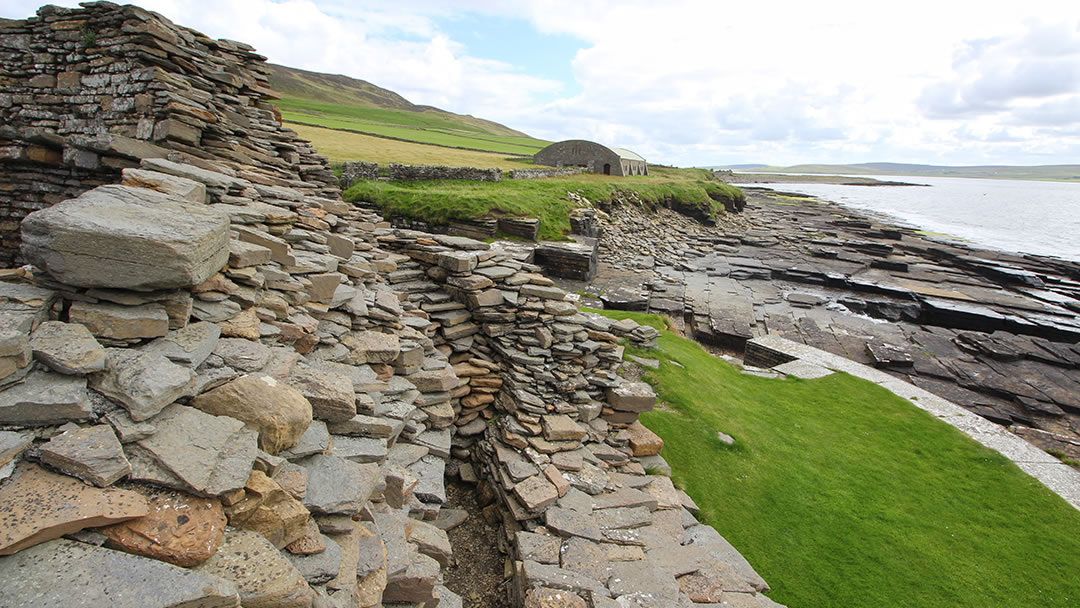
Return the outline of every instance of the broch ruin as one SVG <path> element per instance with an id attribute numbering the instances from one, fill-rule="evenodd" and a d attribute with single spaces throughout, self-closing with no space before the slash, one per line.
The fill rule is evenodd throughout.
<path id="1" fill-rule="evenodd" d="M 0 288 L 0 606 L 462 607 L 462 599 L 442 585 L 442 572 L 455 556 L 446 531 L 461 516 L 446 505 L 445 474 L 475 483 L 497 512 L 509 567 L 508 604 L 535 607 L 721 606 L 770 607 L 766 583 L 723 537 L 694 518 L 695 504 L 665 477 L 644 474 L 663 443 L 636 420 L 656 399 L 649 385 L 617 376 L 624 340 L 644 346 L 657 338 L 653 328 L 582 313 L 522 253 L 466 238 L 391 228 L 370 210 L 344 203 L 325 159 L 281 124 L 268 91 L 264 59 L 243 43 L 212 39 L 136 7 L 95 1 L 74 9 L 44 6 L 33 19 L 0 22 L 0 201 L 5 265 Z"/>

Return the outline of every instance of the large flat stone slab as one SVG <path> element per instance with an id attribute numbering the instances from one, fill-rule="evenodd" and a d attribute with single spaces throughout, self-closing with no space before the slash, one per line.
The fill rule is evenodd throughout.
<path id="1" fill-rule="evenodd" d="M 196 572 L 217 577 L 233 583 L 239 593 L 242 605 L 251 608 L 309 608 L 314 596 L 302 574 L 266 539 L 257 533 L 243 530 L 231 530 L 226 533 L 223 543 L 212 557 L 195 568 Z"/>
<path id="2" fill-rule="evenodd" d="M 216 576 L 196 572 L 158 561 L 70 540 L 54 540 L 0 559 L 0 580 L 4 581 L 0 606 L 27 606 L 58 608 L 71 608 L 79 606 L 108 606 L 112 608 L 232 608 L 238 605 L 238 596 L 234 585 Z"/>
<path id="3" fill-rule="evenodd" d="M 132 478 L 204 496 L 216 496 L 245 487 L 257 452 L 257 432 L 239 420 L 226 416 L 215 416 L 191 407 L 174 404 L 162 411 L 154 420 L 156 433 L 124 447 L 132 467 Z"/>
<path id="4" fill-rule="evenodd" d="M 82 287 L 98 287 L 146 290 L 189 287 L 201 283 L 223 267 L 228 261 L 229 218 L 225 215 L 211 210 L 205 206 L 184 203 L 173 197 L 146 189 L 111 185 L 96 188 L 78 197 L 30 214 L 21 223 L 23 255 L 31 262 L 65 284 Z"/>
<path id="5" fill-rule="evenodd" d="M 8 555 L 26 548 L 85 528 L 105 525 L 145 515 L 150 511 L 145 499 L 135 492 L 113 488 L 96 488 L 71 477 L 54 473 L 36 465 L 25 463 L 18 467 L 14 475 L 0 490 L 0 555 Z"/>
<path id="6" fill-rule="evenodd" d="M 63 375 L 45 371 L 36 370 L 29 373 L 22 383 L 12 386 L 0 392 L 0 424 L 27 426 L 61 424 L 71 421 L 85 420 L 91 416 L 92 410 L 87 391 L 87 382 L 84 377 Z"/>

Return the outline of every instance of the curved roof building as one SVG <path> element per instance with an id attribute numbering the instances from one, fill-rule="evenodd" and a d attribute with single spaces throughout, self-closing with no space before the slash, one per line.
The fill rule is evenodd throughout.
<path id="1" fill-rule="evenodd" d="M 534 164 L 559 167 L 568 166 L 581 166 L 594 173 L 620 176 L 637 175 L 648 175 L 647 164 L 644 158 L 634 152 L 621 148 L 610 147 L 586 140 L 567 140 L 552 144 L 536 153 L 534 157 Z"/>

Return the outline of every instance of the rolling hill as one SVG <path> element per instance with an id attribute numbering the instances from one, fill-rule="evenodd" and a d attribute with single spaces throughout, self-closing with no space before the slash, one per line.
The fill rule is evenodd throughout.
<path id="1" fill-rule="evenodd" d="M 522 157 L 530 156 L 551 142 L 539 140 L 495 122 L 466 115 L 457 114 L 429 106 L 413 104 L 399 94 L 365 81 L 346 76 L 317 73 L 268 63 L 270 84 L 281 98 L 276 101 L 284 121 L 321 129 L 305 129 L 308 135 L 314 134 L 313 143 L 321 149 L 320 140 L 325 137 L 339 142 L 348 138 L 347 133 L 464 150 Z M 320 134 L 326 130 L 338 131 L 332 134 Z"/>

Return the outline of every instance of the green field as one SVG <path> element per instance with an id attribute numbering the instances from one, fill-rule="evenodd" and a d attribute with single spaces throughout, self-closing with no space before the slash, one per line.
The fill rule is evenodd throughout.
<path id="1" fill-rule="evenodd" d="M 342 130 L 427 144 L 523 156 L 531 156 L 550 143 L 529 137 L 494 133 L 479 126 L 452 119 L 446 113 L 351 106 L 284 96 L 276 102 L 285 121 Z"/>
<path id="2" fill-rule="evenodd" d="M 616 198 L 619 192 L 632 192 L 645 206 L 666 206 L 703 219 L 715 218 L 724 212 L 724 203 L 743 199 L 742 191 L 713 179 L 707 171 L 695 169 L 669 169 L 654 167 L 650 176 L 619 177 L 591 174 L 533 180 L 505 180 L 498 182 L 453 181 L 385 182 L 362 180 L 344 192 L 344 200 L 373 202 L 385 216 L 398 215 L 440 224 L 456 219 L 470 219 L 483 216 L 503 214 L 540 218 L 540 239 L 562 240 L 570 228 L 568 212 L 577 205 L 566 196 L 572 191 L 599 205 Z"/>
<path id="3" fill-rule="evenodd" d="M 520 157 L 488 152 L 483 152 L 415 143 L 339 130 L 295 124 L 286 125 L 297 132 L 300 137 L 312 142 L 320 154 L 327 156 L 333 164 L 348 161 L 361 161 L 376 162 L 384 166 L 392 162 L 407 164 L 465 166 L 484 168 L 501 168 L 505 170 L 517 168 L 535 168 L 530 162 L 526 162 Z"/>
<path id="4" fill-rule="evenodd" d="M 1080 606 L 1080 513 L 998 453 L 981 446 L 963 434 L 876 385 L 839 373 L 818 380 L 768 379 L 741 374 L 737 368 L 708 354 L 696 343 L 663 330 L 658 350 L 646 354 L 661 359 L 660 369 L 647 375 L 665 406 L 643 415 L 642 422 L 666 440 L 662 455 L 672 465 L 674 479 L 701 507 L 700 517 L 732 542 L 772 587 L 769 597 L 792 608 L 855 607 L 1059 607 Z M 608 311 L 614 319 L 629 316 L 662 329 L 659 317 Z M 737 439 L 731 447 L 717 439 L 717 430 Z"/>

